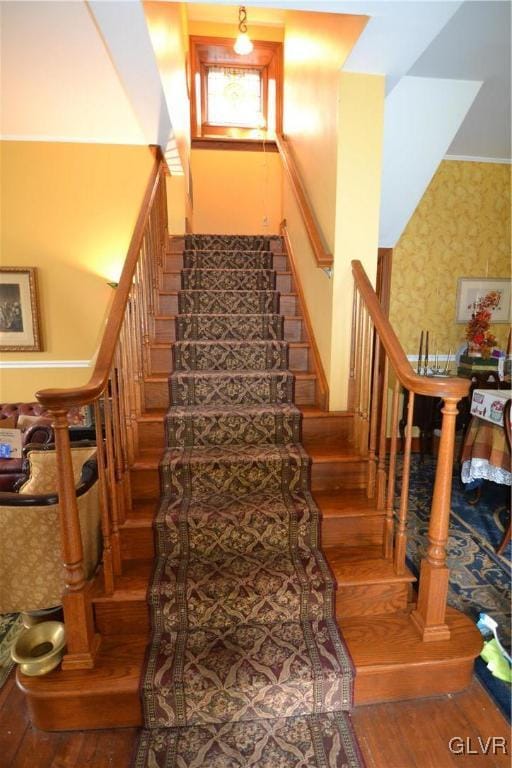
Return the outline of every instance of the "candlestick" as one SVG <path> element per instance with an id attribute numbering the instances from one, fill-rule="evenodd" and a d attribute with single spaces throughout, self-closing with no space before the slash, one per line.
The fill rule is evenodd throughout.
<path id="1" fill-rule="evenodd" d="M 444 370 L 444 374 L 447 375 L 450 363 L 451 353 L 452 351 L 450 347 L 449 350 Z"/>
<path id="2" fill-rule="evenodd" d="M 422 329 L 420 337 L 420 342 L 418 358 L 417 373 L 421 375 L 421 365 L 422 359 L 423 345 L 423 341 L 424 333 Z"/>

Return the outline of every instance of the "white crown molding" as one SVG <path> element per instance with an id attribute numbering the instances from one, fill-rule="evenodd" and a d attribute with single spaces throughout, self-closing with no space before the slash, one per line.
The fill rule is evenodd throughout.
<path id="1" fill-rule="evenodd" d="M 447 154 L 444 156 L 444 160 L 458 161 L 473 162 L 485 163 L 498 164 L 512 164 L 512 159 L 508 158 L 494 158 L 473 156 L 457 155 L 453 155 Z"/>
<path id="2" fill-rule="evenodd" d="M 92 366 L 92 361 L 86 360 L 18 360 L 13 360 L 11 361 L 2 361 L 0 364 L 0 369 L 32 369 L 37 368 L 41 369 L 46 368 L 88 368 Z"/>
<path id="3" fill-rule="evenodd" d="M 103 137 L 87 138 L 80 136 L 75 137 L 65 136 L 29 135 L 20 135 L 0 134 L 0 141 L 24 142 L 65 143 L 96 144 L 109 145 L 138 146 L 148 146 L 144 141 L 137 141 L 133 138 L 116 138 L 109 136 Z"/>

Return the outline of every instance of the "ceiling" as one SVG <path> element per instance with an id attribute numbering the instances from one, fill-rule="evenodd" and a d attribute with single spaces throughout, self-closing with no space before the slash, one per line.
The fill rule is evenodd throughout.
<path id="1" fill-rule="evenodd" d="M 511 5 L 508 0 L 466 0 L 460 3 L 453 0 L 254 0 L 246 4 L 249 18 L 253 23 L 279 25 L 283 23 L 285 9 L 338 13 L 369 14 L 370 21 L 343 68 L 349 71 L 386 75 L 388 93 L 392 91 L 401 78 L 406 76 L 479 81 L 484 82 L 479 93 L 450 146 L 447 155 L 499 160 L 511 159 L 511 45 L 510 41 Z M 206 3 L 196 3 L 190 0 L 188 4 L 189 19 L 232 23 L 238 7 L 213 0 Z"/>

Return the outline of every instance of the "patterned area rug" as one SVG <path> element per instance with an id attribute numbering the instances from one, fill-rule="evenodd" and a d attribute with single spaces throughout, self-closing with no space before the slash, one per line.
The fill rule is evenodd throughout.
<path id="1" fill-rule="evenodd" d="M 186 236 L 173 371 L 170 377 L 170 407 L 166 420 L 167 447 L 160 466 L 161 498 L 155 521 L 157 555 L 148 594 L 153 629 L 141 686 L 145 725 L 135 757 L 135 768 L 358 768 L 363 765 L 350 722 L 353 667 L 334 618 L 334 581 L 319 546 L 319 513 L 310 493 L 310 460 L 300 442 L 301 413 L 293 404 L 294 377 L 288 369 L 288 345 L 283 339 L 283 318 L 278 314 L 279 296 L 276 292 L 271 239 L 260 237 Z"/>
<path id="2" fill-rule="evenodd" d="M 0 614 L 0 688 L 2 687 L 14 665 L 10 654 L 11 648 L 16 639 L 23 628 L 22 620 L 20 615 L 16 613 L 14 614 Z"/>
<path id="3" fill-rule="evenodd" d="M 502 538 L 510 507 L 510 489 L 490 482 L 483 485 L 481 497 L 476 505 L 469 504 L 468 500 L 473 494 L 466 494 L 460 480 L 460 468 L 457 464 L 454 468 L 448 552 L 448 565 L 451 570 L 448 603 L 473 618 L 476 623 L 481 612 L 485 612 L 498 622 L 500 640 L 510 653 L 511 645 L 511 555 L 512 549 L 510 543 L 501 557 L 495 551 Z M 417 572 L 421 560 L 426 552 L 428 524 L 435 472 L 435 460 L 427 456 L 423 464 L 416 455 L 412 459 L 407 551 L 410 567 Z M 479 677 L 504 714 L 510 718 L 510 685 L 492 676 L 481 659 L 477 659 L 476 670 Z"/>

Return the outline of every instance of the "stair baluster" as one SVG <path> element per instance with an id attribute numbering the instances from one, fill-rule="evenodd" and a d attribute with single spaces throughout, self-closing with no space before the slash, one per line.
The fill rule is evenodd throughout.
<path id="1" fill-rule="evenodd" d="M 396 377 L 395 379 L 393 394 L 391 424 L 391 438 L 390 453 L 388 471 L 388 480 L 386 502 L 386 518 L 384 544 L 384 556 L 390 559 L 393 555 L 394 519 L 394 505 L 396 478 L 397 438 L 398 432 L 400 382 Z"/>
<path id="2" fill-rule="evenodd" d="M 93 404 L 95 415 L 103 548 L 103 579 L 105 594 L 113 594 L 115 575 L 121 573 L 121 557 L 119 528 L 131 506 L 129 468 L 134 459 L 137 439 L 137 418 L 142 412 L 142 384 L 149 360 L 145 360 L 140 352 L 147 345 L 153 321 L 155 301 L 154 290 L 157 268 L 162 262 L 164 245 L 167 237 L 165 176 L 162 169 L 163 157 L 158 149 L 118 286 L 116 290 L 91 379 L 85 386 L 66 390 L 46 390 L 36 393 L 36 397 L 51 414 L 55 432 L 57 463 L 57 480 L 60 503 L 61 544 L 65 575 L 65 591 L 62 597 L 67 640 L 67 652 L 62 665 L 63 669 L 89 669 L 93 667 L 101 638 L 95 629 L 91 598 L 91 583 L 85 580 L 82 543 L 69 438 L 68 412 L 71 407 Z M 102 418 L 100 403 L 104 406 Z"/>
<path id="3" fill-rule="evenodd" d="M 109 503 L 109 498 L 107 484 L 105 450 L 103 435 L 101 413 L 98 399 L 94 404 L 94 414 L 96 429 L 97 461 L 98 469 L 99 495 L 99 499 L 101 511 L 101 522 L 103 545 L 103 575 L 104 589 L 106 594 L 112 594 L 114 590 L 114 573 L 111 534 Z"/>
<path id="4" fill-rule="evenodd" d="M 410 468 L 412 441 L 413 414 L 414 406 L 414 392 L 410 392 L 409 396 L 405 448 L 403 460 L 400 501 L 395 540 L 394 561 L 394 565 L 396 573 L 402 575 L 405 571 L 406 543 L 406 529 L 409 494 Z"/>
<path id="5" fill-rule="evenodd" d="M 371 407 L 370 416 L 370 430 L 369 445 L 368 468 L 367 493 L 368 498 L 374 498 L 375 496 L 377 465 L 377 439 L 379 422 L 378 419 L 378 410 L 380 402 L 379 393 L 379 367 L 380 345 L 379 339 L 372 327 L 373 333 L 373 359 L 372 382 L 372 389 L 370 403 Z"/>
<path id="6" fill-rule="evenodd" d="M 389 459 L 385 530 L 383 546 L 385 556 L 393 559 L 395 574 L 402 575 L 405 571 L 406 537 L 414 396 L 418 394 L 442 398 L 444 402 L 442 428 L 429 527 L 429 543 L 427 557 L 421 562 L 418 602 L 412 614 L 413 623 L 424 641 L 450 639 L 450 632 L 445 619 L 449 572 L 446 566 L 446 545 L 448 536 L 457 404 L 468 392 L 470 382 L 456 378 L 441 380 L 415 374 L 387 318 L 360 262 L 353 261 L 352 266 L 355 283 L 354 305 L 357 316 L 354 331 L 351 359 L 356 360 L 354 380 L 351 372 L 350 387 L 357 383 L 353 405 L 361 455 L 372 455 L 373 436 L 369 443 L 365 425 L 367 410 L 366 376 L 371 354 L 368 332 L 369 325 L 364 318 L 367 313 L 375 329 L 395 377 L 391 424 L 391 451 Z M 402 386 L 409 393 L 406 445 L 403 464 L 402 484 L 396 535 L 394 542 L 394 506 L 399 395 Z M 372 398 L 376 398 L 378 390 L 373 381 Z M 381 428 L 385 425 L 386 413 L 381 415 Z M 373 403 L 370 408 L 372 419 L 376 409 Z M 381 476 L 384 469 L 384 460 L 380 464 Z M 370 428 L 370 437 L 374 434 L 373 424 Z M 383 402 L 388 395 L 384 389 Z M 386 389 L 388 375 L 384 378 Z"/>
<path id="7" fill-rule="evenodd" d="M 380 420 L 379 435 L 376 502 L 378 510 L 385 510 L 386 478 L 386 446 L 388 402 L 389 362 L 388 358 L 385 354 L 380 345 L 379 336 L 376 336 L 378 347 L 377 359 L 384 357 L 382 379 L 380 389 Z M 376 375 L 379 376 L 379 369 Z"/>

